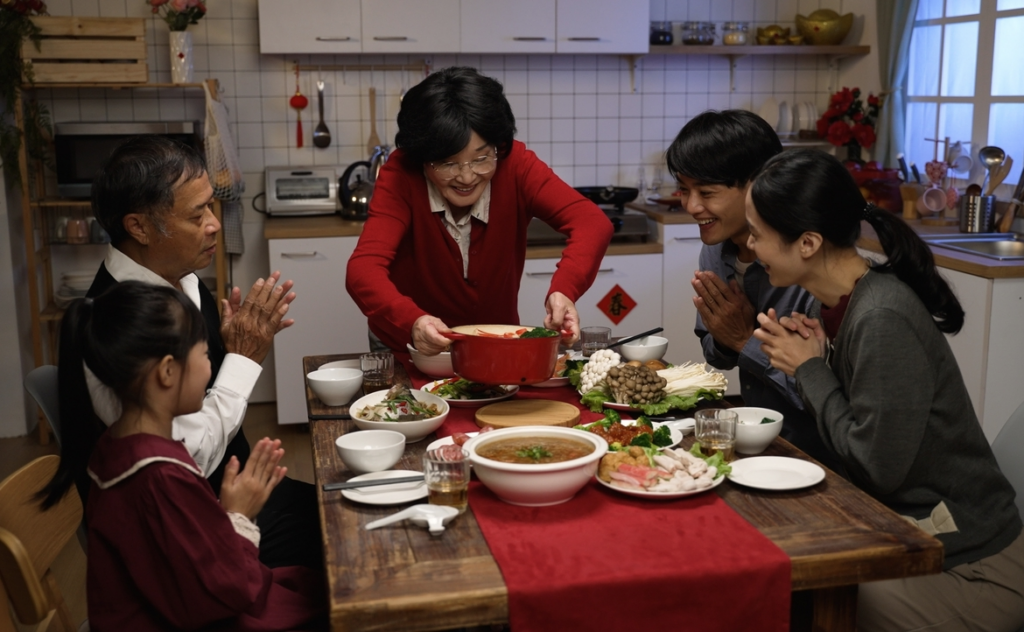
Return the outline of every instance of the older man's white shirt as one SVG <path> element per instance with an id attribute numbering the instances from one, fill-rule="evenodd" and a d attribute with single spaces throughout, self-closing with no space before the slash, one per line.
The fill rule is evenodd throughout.
<path id="1" fill-rule="evenodd" d="M 198 465 L 207 476 L 217 468 L 223 458 L 228 444 L 238 432 L 244 418 L 248 399 L 262 370 L 260 365 L 241 355 L 227 353 L 212 388 L 208 390 L 201 410 L 192 414 L 175 417 L 173 421 L 172 436 L 183 443 Z M 133 280 L 158 285 L 171 286 L 166 280 L 136 262 L 110 245 L 103 265 L 118 283 Z M 86 366 L 86 377 L 94 408 L 98 416 L 109 426 L 121 416 L 121 405 L 113 391 L 100 382 Z M 183 291 L 201 310 L 198 275 L 192 273 L 179 280 Z"/>

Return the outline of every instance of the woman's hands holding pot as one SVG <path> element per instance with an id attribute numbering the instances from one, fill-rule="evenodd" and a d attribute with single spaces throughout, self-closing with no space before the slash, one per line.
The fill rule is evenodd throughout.
<path id="1" fill-rule="evenodd" d="M 543 327 L 558 331 L 562 334 L 562 343 L 566 346 L 571 346 L 580 338 L 580 330 L 578 313 L 573 302 L 560 292 L 552 292 L 547 298 L 545 304 L 546 314 Z"/>
<path id="2" fill-rule="evenodd" d="M 774 309 L 769 309 L 768 314 L 762 313 L 756 317 L 761 327 L 753 332 L 753 336 L 762 343 L 761 348 L 768 358 L 773 367 L 791 376 L 801 364 L 814 357 L 825 357 L 827 350 L 827 339 L 823 329 L 818 321 L 797 313 L 791 316 L 779 319 Z"/>
<path id="3" fill-rule="evenodd" d="M 446 350 L 451 341 L 441 333 L 452 331 L 439 318 L 429 315 L 423 315 L 415 321 L 411 332 L 413 345 L 418 351 L 426 355 L 436 355 Z"/>

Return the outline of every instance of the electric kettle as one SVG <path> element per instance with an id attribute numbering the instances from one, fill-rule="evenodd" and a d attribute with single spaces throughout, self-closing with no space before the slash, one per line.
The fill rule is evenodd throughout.
<path id="1" fill-rule="evenodd" d="M 342 209 L 341 214 L 345 219 L 354 220 L 365 220 L 373 193 L 374 184 L 381 168 L 387 160 L 390 153 L 390 147 L 386 145 L 377 145 L 374 150 L 369 161 L 359 161 L 351 164 L 344 172 L 339 180 L 340 198 Z M 365 181 L 360 174 L 355 174 L 355 183 L 349 184 L 355 170 L 362 167 L 366 169 L 367 173 Z"/>

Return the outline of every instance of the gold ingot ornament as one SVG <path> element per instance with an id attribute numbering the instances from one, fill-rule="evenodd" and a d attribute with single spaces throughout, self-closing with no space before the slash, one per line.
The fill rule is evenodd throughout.
<path id="1" fill-rule="evenodd" d="M 778 25 L 769 25 L 771 26 L 757 28 L 757 41 L 759 45 L 782 45 L 787 44 L 790 36 L 790 29 L 782 27 Z"/>
<path id="2" fill-rule="evenodd" d="M 855 16 L 851 13 L 842 16 L 830 9 L 820 9 L 813 12 L 808 16 L 796 15 L 796 30 L 803 36 L 809 45 L 840 45 L 850 30 Z"/>

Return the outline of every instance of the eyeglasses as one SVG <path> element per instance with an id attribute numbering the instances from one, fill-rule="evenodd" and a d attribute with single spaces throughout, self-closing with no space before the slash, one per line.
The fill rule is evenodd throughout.
<path id="1" fill-rule="evenodd" d="M 494 153 L 489 155 L 481 156 L 472 160 L 459 163 L 457 162 L 430 163 L 431 167 L 445 180 L 450 180 L 455 178 L 461 174 L 464 168 L 468 167 L 473 173 L 481 176 L 489 174 L 495 170 L 497 161 L 497 157 Z"/>

